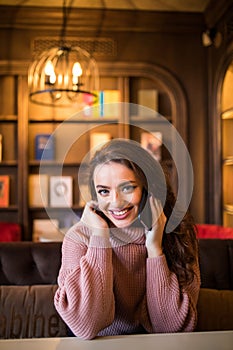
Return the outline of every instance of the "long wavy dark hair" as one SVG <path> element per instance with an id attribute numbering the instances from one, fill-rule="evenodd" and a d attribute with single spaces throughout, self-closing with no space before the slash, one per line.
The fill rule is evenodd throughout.
<path id="1" fill-rule="evenodd" d="M 95 153 L 90 163 L 89 174 L 89 185 L 91 194 L 93 199 L 97 199 L 93 178 L 94 171 L 97 165 L 110 162 L 115 162 L 123 164 L 134 171 L 135 175 L 147 192 L 151 193 L 163 203 L 163 209 L 168 222 L 176 202 L 176 198 L 170 184 L 167 171 L 161 165 L 148 151 L 143 148 L 135 141 L 122 139 L 114 139 L 105 144 L 102 148 Z M 197 261 L 198 253 L 198 249 L 195 224 L 191 214 L 187 211 L 177 222 L 178 224 L 172 232 L 168 233 L 165 232 L 166 226 L 165 226 L 162 243 L 164 253 L 166 257 L 169 269 L 176 274 L 181 286 L 184 286 L 192 282 L 194 278 L 194 265 Z"/>

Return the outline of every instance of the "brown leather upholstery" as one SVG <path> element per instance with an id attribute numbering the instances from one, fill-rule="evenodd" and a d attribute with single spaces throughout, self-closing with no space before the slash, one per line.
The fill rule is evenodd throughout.
<path id="1" fill-rule="evenodd" d="M 233 290 L 233 240 L 231 239 L 222 240 L 218 239 L 199 239 L 199 256 L 201 275 L 202 287 L 205 288 Z"/>
<path id="2" fill-rule="evenodd" d="M 61 262 L 61 243 L 59 242 L 38 243 L 30 242 L 0 242 L 0 285 L 20 285 L 57 284 L 57 277 Z"/>
<path id="3" fill-rule="evenodd" d="M 17 242 L 10 242 L 8 243 L 0 243 L 0 338 L 6 339 L 11 338 L 50 337 L 59 337 L 68 336 L 67 327 L 56 311 L 53 302 L 54 294 L 57 288 L 57 277 L 61 262 L 61 243 L 57 242 L 49 243 Z M 199 240 L 199 246 L 200 262 L 202 281 L 202 286 L 199 297 L 197 311 L 198 309 L 198 322 L 196 331 L 224 330 L 233 329 L 233 296 L 232 283 L 232 262 L 233 240 Z"/>
<path id="4" fill-rule="evenodd" d="M 46 284 L 57 284 L 57 277 L 61 262 L 61 242 L 40 243 L 26 242 L 0 242 L 0 285 L 23 285 Z M 202 288 L 223 289 L 233 290 L 233 240 L 205 239 L 199 239 L 199 256 L 202 284 Z"/>

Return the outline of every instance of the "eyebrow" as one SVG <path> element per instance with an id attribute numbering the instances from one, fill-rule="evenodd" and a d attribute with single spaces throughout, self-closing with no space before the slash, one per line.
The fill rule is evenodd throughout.
<path id="1" fill-rule="evenodd" d="M 137 185 L 137 182 L 133 180 L 130 180 L 120 183 L 118 187 L 125 187 L 123 186 L 131 184 L 133 185 Z M 110 188 L 109 186 L 101 185 L 97 185 L 96 187 L 97 189 L 100 188 L 104 189 L 108 189 Z"/>
<path id="2" fill-rule="evenodd" d="M 100 188 L 109 189 L 110 187 L 102 185 L 97 185 L 96 188 Z"/>

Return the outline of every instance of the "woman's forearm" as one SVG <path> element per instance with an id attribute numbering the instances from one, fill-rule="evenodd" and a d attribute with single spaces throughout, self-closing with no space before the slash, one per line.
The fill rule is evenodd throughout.
<path id="1" fill-rule="evenodd" d="M 58 282 L 59 286 L 54 299 L 55 306 L 58 312 L 75 335 L 81 338 L 88 339 L 92 339 L 97 335 L 99 331 L 107 326 L 113 321 L 114 315 L 113 277 L 112 268 L 112 251 L 108 248 L 104 249 L 98 246 L 92 246 L 96 243 L 100 244 L 101 239 L 94 238 L 85 253 L 81 258 L 77 266 L 76 255 L 80 253 L 80 247 L 76 247 L 78 251 L 75 255 L 73 242 L 65 242 L 63 263 L 59 275 Z M 73 245 L 69 250 L 69 244 Z M 72 260 L 75 262 L 72 267 Z M 68 254 L 71 250 L 72 254 Z"/>
<path id="2" fill-rule="evenodd" d="M 163 255 L 153 259 L 148 259 L 147 264 L 147 302 L 148 310 L 152 326 L 153 332 L 168 332 L 189 331 L 193 331 L 196 325 L 197 317 L 196 307 L 200 286 L 200 282 L 197 276 L 195 277 L 192 283 L 183 290 L 180 288 L 177 277 L 174 273 L 170 272 L 167 265 L 165 256 Z"/>

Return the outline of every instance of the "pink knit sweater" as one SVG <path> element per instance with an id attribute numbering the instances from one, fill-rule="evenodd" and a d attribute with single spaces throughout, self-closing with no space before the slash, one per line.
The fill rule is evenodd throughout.
<path id="1" fill-rule="evenodd" d="M 199 268 L 195 266 L 196 276 L 193 282 L 183 290 L 180 289 L 176 275 L 170 272 L 164 255 L 154 258 L 147 258 L 147 253 L 145 245 L 145 234 L 141 228 L 115 229 L 111 232 L 110 239 L 105 237 L 91 236 L 88 228 L 78 222 L 65 236 L 62 248 L 62 263 L 58 278 L 58 287 L 54 300 L 55 306 L 58 312 L 75 335 L 84 339 L 91 339 L 97 336 L 108 335 L 115 335 L 139 333 L 143 330 L 149 333 L 191 331 L 195 328 L 197 318 L 196 307 L 200 286 Z"/>

